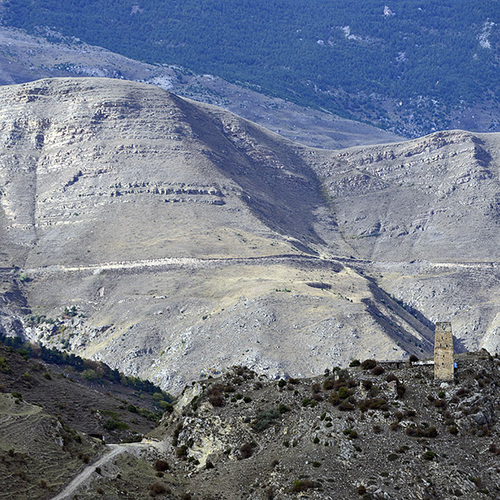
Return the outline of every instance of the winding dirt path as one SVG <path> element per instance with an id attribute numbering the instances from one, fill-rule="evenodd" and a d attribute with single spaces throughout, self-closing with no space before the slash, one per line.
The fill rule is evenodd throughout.
<path id="1" fill-rule="evenodd" d="M 162 444 L 149 441 L 144 442 L 120 444 L 113 444 L 107 445 L 108 451 L 102 456 L 94 462 L 86 467 L 73 478 L 70 483 L 66 485 L 62 491 L 50 500 L 61 500 L 68 499 L 77 492 L 78 488 L 88 481 L 95 472 L 97 467 L 101 467 L 111 461 L 117 456 L 123 453 L 128 452 L 133 449 L 146 449 L 152 447 L 158 448 Z"/>
<path id="2" fill-rule="evenodd" d="M 24 269 L 26 273 L 31 276 L 41 274 L 45 274 L 81 272 L 89 272 L 98 273 L 105 270 L 127 270 L 151 268 L 157 269 L 164 268 L 187 268 L 191 269 L 204 268 L 209 268 L 232 265 L 240 265 L 244 264 L 253 265 L 272 264 L 290 262 L 306 262 L 323 265 L 338 263 L 337 259 L 324 259 L 313 256 L 289 254 L 279 254 L 274 255 L 255 257 L 213 258 L 168 258 L 145 260 L 110 262 L 80 266 L 70 266 L 56 265 Z"/>

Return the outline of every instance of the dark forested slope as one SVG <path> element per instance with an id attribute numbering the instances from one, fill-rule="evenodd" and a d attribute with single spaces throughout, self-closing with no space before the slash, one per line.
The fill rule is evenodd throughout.
<path id="1" fill-rule="evenodd" d="M 157 63 L 178 64 L 198 72 L 211 73 L 308 105 L 325 108 L 343 115 L 371 122 L 408 135 L 420 135 L 436 129 L 456 126 L 484 130 L 497 129 L 500 115 L 498 97 L 498 58 L 500 43 L 500 10 L 498 1 L 447 0 L 435 1 L 400 0 L 394 4 L 373 0 L 355 0 L 346 3 L 333 0 L 261 0 L 230 2 L 219 0 L 150 1 L 142 3 L 134 0 L 95 0 L 59 2 L 52 0 L 11 0 L 3 4 L 3 24 L 45 33 L 47 27 L 135 58 Z"/>

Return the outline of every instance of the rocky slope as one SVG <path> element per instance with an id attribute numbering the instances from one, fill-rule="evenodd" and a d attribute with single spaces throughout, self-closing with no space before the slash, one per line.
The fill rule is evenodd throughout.
<path id="1" fill-rule="evenodd" d="M 433 342 L 432 321 L 456 319 L 457 350 L 485 345 L 494 353 L 498 345 L 494 273 L 497 256 L 494 201 L 498 186 L 498 136 L 448 132 L 405 143 L 332 152 L 299 146 L 221 109 L 183 99 L 152 86 L 117 80 L 79 78 L 46 80 L 0 89 L 0 212 L 1 252 L 4 275 L 31 310 L 31 319 L 25 315 L 25 336 L 99 360 L 135 375 L 150 379 L 175 392 L 181 390 L 186 382 L 240 363 L 273 376 L 318 374 L 333 362 L 346 365 L 352 357 L 398 359 L 409 354 L 430 354 Z M 68 319 L 63 310 L 72 308 L 76 313 Z"/>
<path id="2" fill-rule="evenodd" d="M 433 366 L 378 363 L 368 359 L 359 366 L 341 370 L 337 367 L 316 378 L 272 381 L 243 367 L 232 367 L 221 378 L 201 381 L 186 388 L 175 407 L 143 442 L 134 447 L 116 445 L 96 463 L 86 468 L 64 492 L 86 499 L 99 497 L 137 499 L 147 496 L 178 499 L 289 499 L 293 498 L 387 500 L 433 498 L 451 499 L 460 498 L 475 499 L 498 498 L 500 491 L 498 412 L 499 361 L 482 353 L 459 356 L 454 383 L 442 383 L 433 381 Z"/>
<path id="3" fill-rule="evenodd" d="M 448 131 L 393 146 L 362 148 L 335 153 L 314 167 L 325 183 L 333 200 L 340 231 L 362 258 L 370 260 L 382 277 L 379 284 L 434 322 L 445 315 L 454 321 L 455 333 L 470 350 L 482 345 L 494 353 L 500 351 L 496 297 L 498 286 L 499 234 L 499 162 L 500 142 L 497 134 L 475 134 L 459 131 Z"/>

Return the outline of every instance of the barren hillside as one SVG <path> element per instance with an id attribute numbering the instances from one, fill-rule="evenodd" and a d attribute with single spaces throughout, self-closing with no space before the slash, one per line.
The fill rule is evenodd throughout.
<path id="1" fill-rule="evenodd" d="M 12 295 L 25 302 L 31 314 L 20 314 L 27 337 L 106 362 L 131 374 L 148 378 L 175 392 L 181 390 L 186 381 L 220 371 L 227 366 L 241 363 L 271 375 L 314 375 L 332 364 L 346 365 L 352 357 L 398 359 L 412 353 L 422 355 L 432 352 L 432 321 L 455 318 L 458 350 L 485 345 L 494 351 L 497 347 L 494 291 L 496 254 L 493 202 L 498 183 L 497 136 L 477 136 L 455 131 L 406 143 L 333 152 L 302 147 L 221 109 L 183 99 L 152 86 L 117 80 L 66 77 L 0 88 L 0 223 L 3 276 L 15 289 Z M 485 291 L 484 276 L 492 281 Z M 476 240 L 468 237 L 473 226 Z M 424 216 L 429 223 L 417 225 Z"/>

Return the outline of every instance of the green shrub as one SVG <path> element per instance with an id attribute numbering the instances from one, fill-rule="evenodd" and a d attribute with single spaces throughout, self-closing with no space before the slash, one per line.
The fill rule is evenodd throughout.
<path id="1" fill-rule="evenodd" d="M 430 450 L 428 450 L 423 454 L 423 458 L 427 460 L 432 460 L 436 457 L 436 453 Z"/>
<path id="2" fill-rule="evenodd" d="M 106 430 L 111 431 L 117 429 L 117 422 L 113 419 L 109 419 L 104 422 L 103 426 Z"/>
<path id="3" fill-rule="evenodd" d="M 359 359 L 354 359 L 350 362 L 349 367 L 357 367 L 361 365 L 361 363 Z"/>
<path id="4" fill-rule="evenodd" d="M 82 371 L 82 378 L 87 381 L 94 381 L 99 379 L 100 378 L 96 371 L 92 369 L 86 369 Z"/>
<path id="5" fill-rule="evenodd" d="M 26 273 L 24 272 L 19 275 L 19 280 L 21 283 L 25 283 L 30 281 L 30 279 Z"/>
<path id="6" fill-rule="evenodd" d="M 170 469 L 170 467 L 167 461 L 165 460 L 160 459 L 156 460 L 154 467 L 156 471 L 163 472 L 164 472 Z"/>
<path id="7" fill-rule="evenodd" d="M 332 392 L 329 398 L 330 403 L 335 406 L 338 406 L 341 402 L 342 401 L 339 397 L 337 392 L 335 391 L 336 392 Z"/>
<path id="8" fill-rule="evenodd" d="M 258 414 L 255 421 L 253 422 L 252 427 L 254 431 L 259 432 L 264 430 L 271 426 L 275 421 L 281 414 L 279 410 L 273 409 L 275 410 L 262 411 Z"/>
<path id="9" fill-rule="evenodd" d="M 338 395 L 340 399 L 345 399 L 353 395 L 353 391 L 350 390 L 346 387 L 343 386 L 338 389 Z"/>
<path id="10" fill-rule="evenodd" d="M 330 378 L 327 378 L 323 383 L 323 389 L 325 390 L 329 390 L 333 389 L 334 385 L 334 380 Z"/>
<path id="11" fill-rule="evenodd" d="M 358 438 L 358 434 L 355 430 L 351 429 L 345 429 L 343 432 L 343 434 L 347 436 L 350 439 L 356 439 Z"/>
<path id="12" fill-rule="evenodd" d="M 294 493 L 297 493 L 306 491 L 310 489 L 318 488 L 320 486 L 319 483 L 314 482 L 308 479 L 305 479 L 301 480 L 294 480 L 290 491 Z"/>
<path id="13" fill-rule="evenodd" d="M 371 370 L 371 373 L 376 376 L 383 375 L 381 374 L 385 373 L 385 369 L 382 366 L 378 365 Z"/>
<path id="14" fill-rule="evenodd" d="M 361 364 L 361 368 L 364 370 L 370 370 L 374 368 L 377 366 L 377 362 L 375 360 L 371 359 L 365 359 Z"/>
<path id="15" fill-rule="evenodd" d="M 282 403 L 279 404 L 278 410 L 280 414 L 283 414 L 290 411 L 292 410 L 287 406 Z"/>
<path id="16" fill-rule="evenodd" d="M 6 359 L 4 356 L 0 356 L 0 372 L 3 373 L 10 373 L 11 370 L 7 363 Z"/>

